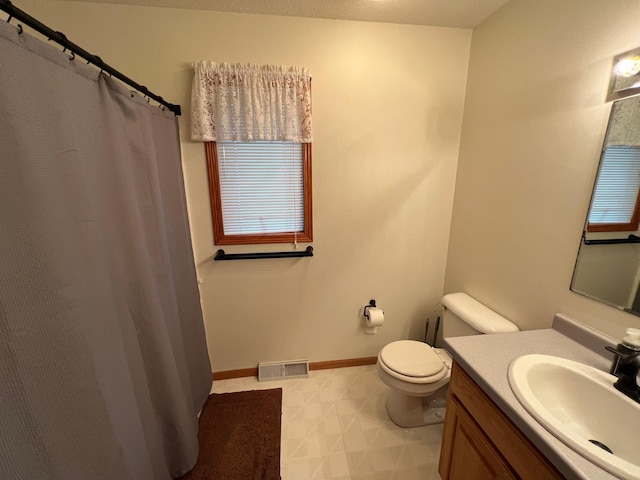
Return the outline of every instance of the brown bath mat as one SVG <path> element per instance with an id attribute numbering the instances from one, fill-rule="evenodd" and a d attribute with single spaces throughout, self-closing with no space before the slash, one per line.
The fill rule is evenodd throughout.
<path id="1" fill-rule="evenodd" d="M 272 389 L 220 394 L 211 394 L 205 403 L 199 421 L 199 453 L 197 462 L 193 469 L 179 480 L 280 480 L 280 452 L 281 430 L 282 389 Z"/>

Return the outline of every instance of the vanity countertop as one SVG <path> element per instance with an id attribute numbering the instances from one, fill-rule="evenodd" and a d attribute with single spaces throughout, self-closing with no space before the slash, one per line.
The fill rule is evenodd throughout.
<path id="1" fill-rule="evenodd" d="M 616 477 L 587 460 L 552 435 L 525 410 L 512 392 L 507 375 L 509 365 L 517 357 L 532 353 L 552 355 L 583 363 L 605 371 L 609 370 L 611 362 L 610 354 L 603 349 L 605 345 L 614 345 L 615 341 L 561 314 L 557 314 L 554 318 L 552 329 L 548 329 L 489 335 L 478 335 L 445 339 L 445 346 L 454 359 L 555 466 L 564 475 L 569 479 L 579 478 L 587 480 L 612 480 Z"/>

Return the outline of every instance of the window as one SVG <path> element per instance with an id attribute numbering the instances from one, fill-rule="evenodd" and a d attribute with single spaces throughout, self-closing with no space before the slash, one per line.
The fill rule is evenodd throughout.
<path id="1" fill-rule="evenodd" d="M 208 165 L 215 245 L 312 242 L 311 167 L 312 120 L 311 115 L 311 75 L 307 68 L 272 65 L 236 64 L 201 61 L 196 64 L 192 92 L 192 140 L 204 142 Z"/>
<path id="2" fill-rule="evenodd" d="M 205 148 L 209 173 L 210 193 L 214 231 L 214 240 L 216 245 L 312 242 L 311 150 L 311 144 L 274 141 L 237 142 L 232 141 L 205 142 Z"/>
<path id="3" fill-rule="evenodd" d="M 600 166 L 588 219 L 587 232 L 638 231 L 640 219 L 639 197 L 640 177 L 640 147 L 634 146 L 608 146 L 604 151 Z"/>

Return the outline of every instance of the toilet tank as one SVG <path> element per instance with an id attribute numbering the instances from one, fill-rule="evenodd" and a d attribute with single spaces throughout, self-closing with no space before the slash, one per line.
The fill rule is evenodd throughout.
<path id="1" fill-rule="evenodd" d="M 499 333 L 515 332 L 520 330 L 517 326 L 499 314 L 485 306 L 467 294 L 462 292 L 446 294 L 441 301 L 445 308 L 443 317 L 442 334 L 444 338 L 469 335 Z"/>

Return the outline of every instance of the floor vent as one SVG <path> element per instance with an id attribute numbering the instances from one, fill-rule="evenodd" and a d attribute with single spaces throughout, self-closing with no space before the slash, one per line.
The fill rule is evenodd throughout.
<path id="1" fill-rule="evenodd" d="M 296 361 L 276 362 L 260 362 L 258 368 L 258 381 L 266 381 L 284 379 L 309 377 L 309 364 L 308 360 L 294 360 Z"/>

